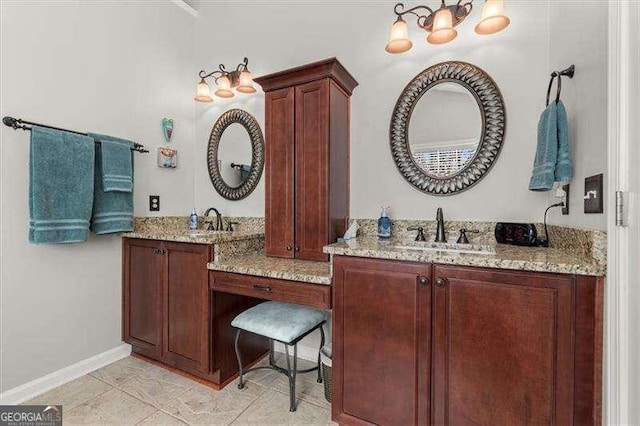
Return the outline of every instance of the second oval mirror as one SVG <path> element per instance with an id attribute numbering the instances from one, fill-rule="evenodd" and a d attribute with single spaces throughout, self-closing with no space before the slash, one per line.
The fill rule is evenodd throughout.
<path id="1" fill-rule="evenodd" d="M 250 137 L 244 127 L 238 123 L 233 123 L 226 128 L 221 136 L 218 151 L 218 160 L 221 177 L 228 186 L 232 188 L 236 188 L 242 185 L 247 179 L 251 170 L 252 152 L 252 146 Z"/>
<path id="2" fill-rule="evenodd" d="M 410 152 L 415 164 L 427 175 L 439 178 L 451 177 L 466 167 L 476 154 L 482 136 L 482 118 L 480 108 L 473 94 L 463 85 L 452 82 L 444 82 L 435 85 L 423 94 L 416 104 L 410 118 L 408 138 Z"/>

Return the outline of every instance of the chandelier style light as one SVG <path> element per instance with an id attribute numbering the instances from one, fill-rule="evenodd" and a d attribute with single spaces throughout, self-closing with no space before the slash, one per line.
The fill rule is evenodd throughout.
<path id="1" fill-rule="evenodd" d="M 208 73 L 202 69 L 199 73 L 200 81 L 197 86 L 195 100 L 201 102 L 213 102 L 210 92 L 210 88 L 205 79 L 210 77 L 214 78 L 216 85 L 215 95 L 221 98 L 230 98 L 234 97 L 234 92 L 230 89 L 234 89 L 239 92 L 248 94 L 257 92 L 253 85 L 253 79 L 251 73 L 248 69 L 248 58 L 245 57 L 242 63 L 237 66 L 235 70 L 228 72 L 223 64 L 219 64 L 219 70 Z"/>
<path id="2" fill-rule="evenodd" d="M 471 13 L 473 0 L 464 3 L 460 0 L 455 4 L 447 6 L 445 0 L 441 0 L 440 8 L 435 11 L 427 6 L 421 5 L 405 10 L 402 3 L 395 4 L 394 13 L 398 16 L 392 27 L 389 41 L 384 49 L 388 52 L 395 54 L 403 53 L 411 49 L 413 44 L 408 37 L 408 28 L 403 16 L 409 14 L 416 16 L 418 26 L 427 32 L 426 41 L 431 44 L 442 44 L 450 42 L 457 37 L 458 33 L 455 27 L 462 22 Z M 504 12 L 504 0 L 485 0 L 481 19 L 476 25 L 475 32 L 481 35 L 493 34 L 503 30 L 509 25 L 510 21 Z"/>

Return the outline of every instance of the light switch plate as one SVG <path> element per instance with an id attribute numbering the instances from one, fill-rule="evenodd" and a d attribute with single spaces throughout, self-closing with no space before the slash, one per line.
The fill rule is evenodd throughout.
<path id="1" fill-rule="evenodd" d="M 603 213 L 604 200 L 603 185 L 603 174 L 596 175 L 585 178 L 584 195 L 584 213 L 588 214 L 595 213 Z"/>
<path id="2" fill-rule="evenodd" d="M 149 198 L 149 210 L 152 211 L 160 211 L 160 196 L 158 195 L 150 195 Z"/>

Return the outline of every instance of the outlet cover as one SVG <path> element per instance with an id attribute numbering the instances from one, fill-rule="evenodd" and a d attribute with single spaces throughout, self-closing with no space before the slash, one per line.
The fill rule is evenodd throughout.
<path id="1" fill-rule="evenodd" d="M 570 190 L 570 184 L 566 184 L 562 186 L 562 188 L 565 194 L 564 199 L 563 198 L 564 205 L 562 208 L 562 215 L 569 215 L 570 209 L 569 211 Z"/>
<path id="2" fill-rule="evenodd" d="M 584 195 L 584 214 L 603 213 L 604 200 L 603 185 L 603 174 L 596 175 L 585 178 Z"/>
<path id="3" fill-rule="evenodd" d="M 149 210 L 152 211 L 160 211 L 160 196 L 158 195 L 150 195 L 149 198 Z"/>

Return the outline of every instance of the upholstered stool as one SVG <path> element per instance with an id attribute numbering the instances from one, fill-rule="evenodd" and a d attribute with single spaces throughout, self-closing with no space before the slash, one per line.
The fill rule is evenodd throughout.
<path id="1" fill-rule="evenodd" d="M 289 380 L 290 400 L 290 412 L 296 411 L 295 381 L 297 373 L 305 373 L 318 370 L 318 383 L 322 383 L 322 379 L 320 367 L 320 352 L 318 356 L 318 366 L 303 370 L 297 370 L 297 343 L 310 333 L 319 328 L 321 333 L 321 340 L 319 349 L 323 347 L 325 338 L 323 328 L 326 319 L 323 311 L 309 307 L 286 303 L 270 301 L 255 306 L 243 312 L 234 318 L 231 325 L 237 329 L 235 341 L 235 349 L 239 366 L 239 389 L 244 388 L 243 375 L 247 372 L 263 368 L 273 369 L 287 376 Z M 269 365 L 243 370 L 239 344 L 239 338 L 242 331 L 246 331 L 269 338 L 270 342 Z M 274 340 L 284 344 L 287 364 L 287 368 L 285 369 L 276 365 L 274 359 Z M 291 366 L 288 347 L 293 345 L 293 365 Z"/>

